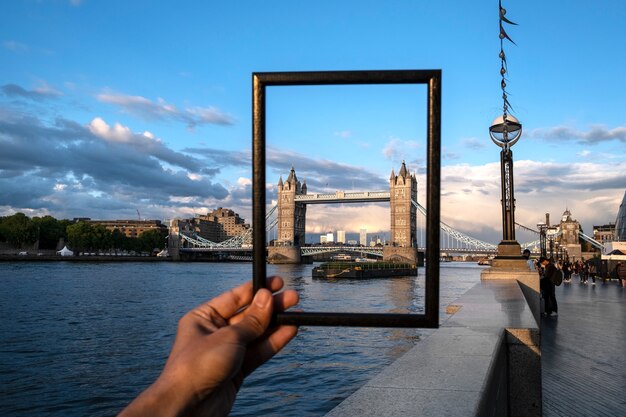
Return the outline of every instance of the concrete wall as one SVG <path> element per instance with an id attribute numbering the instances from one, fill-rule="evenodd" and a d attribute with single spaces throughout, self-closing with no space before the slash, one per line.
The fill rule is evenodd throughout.
<path id="1" fill-rule="evenodd" d="M 479 283 L 454 303 L 461 308 L 436 330 L 432 331 L 412 349 L 334 409 L 326 416 L 373 416 L 541 416 L 541 373 L 539 339 L 539 328 L 516 280 L 492 280 Z"/>

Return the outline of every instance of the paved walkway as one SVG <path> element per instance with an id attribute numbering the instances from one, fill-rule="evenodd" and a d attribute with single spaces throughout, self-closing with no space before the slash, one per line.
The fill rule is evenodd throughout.
<path id="1" fill-rule="evenodd" d="M 562 416 L 572 417 L 577 416 L 626 416 L 626 288 L 619 287 L 616 280 L 604 284 L 600 279 L 594 287 L 590 282 L 582 286 L 575 275 L 570 284 L 565 283 L 555 289 L 558 306 L 558 317 L 542 317 L 542 365 L 543 411 L 545 417 Z"/>

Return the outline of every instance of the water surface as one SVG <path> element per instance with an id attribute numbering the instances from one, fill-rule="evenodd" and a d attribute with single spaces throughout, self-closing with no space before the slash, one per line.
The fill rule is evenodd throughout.
<path id="1" fill-rule="evenodd" d="M 3 416 L 113 416 L 157 377 L 168 354 L 176 329 L 177 321 L 186 311 L 222 292 L 249 279 L 252 269 L 250 263 L 21 263 L 0 263 L 0 408 Z M 417 342 L 421 331 L 414 329 L 392 329 L 301 327 L 297 337 L 278 355 L 248 378 L 239 394 L 231 416 L 320 416 L 326 413 Z M 300 308 L 307 311 L 390 312 L 423 312 L 423 270 L 415 277 L 361 280 L 315 280 L 311 278 L 311 265 L 268 266 L 268 274 L 283 275 L 289 287 L 297 290 L 301 296 Z M 480 268 L 473 264 L 443 263 L 441 271 L 441 303 L 442 309 L 479 281 Z"/>

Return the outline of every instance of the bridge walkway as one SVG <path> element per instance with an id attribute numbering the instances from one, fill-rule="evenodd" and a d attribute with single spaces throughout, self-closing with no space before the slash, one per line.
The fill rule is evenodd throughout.
<path id="1" fill-rule="evenodd" d="M 564 416 L 626 416 L 626 288 L 621 288 L 615 279 L 604 284 L 600 279 L 594 287 L 590 279 L 587 285 L 579 284 L 578 276 L 574 276 L 570 284 L 565 283 L 555 289 L 559 312 L 557 317 L 542 317 L 542 365 L 543 415 L 547 417 Z"/>

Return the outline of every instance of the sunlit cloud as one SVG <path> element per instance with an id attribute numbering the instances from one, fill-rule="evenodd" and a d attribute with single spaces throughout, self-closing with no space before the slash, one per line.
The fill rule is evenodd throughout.
<path id="1" fill-rule="evenodd" d="M 419 144 L 417 141 L 413 141 L 409 140 L 407 141 L 396 138 L 391 138 L 386 144 L 383 149 L 382 153 L 386 159 L 394 162 L 398 162 L 402 160 L 408 160 L 413 152 L 409 152 L 418 148 L 419 148 Z"/>
<path id="2" fill-rule="evenodd" d="M 107 92 L 96 95 L 96 98 L 101 102 L 114 105 L 127 113 L 137 116 L 146 120 L 171 120 L 184 123 L 190 128 L 206 124 L 231 125 L 235 122 L 233 118 L 214 107 L 191 107 L 184 109 L 179 109 L 174 105 L 167 103 L 163 98 L 158 98 L 156 102 L 141 96 L 134 96 L 111 92 Z"/>

